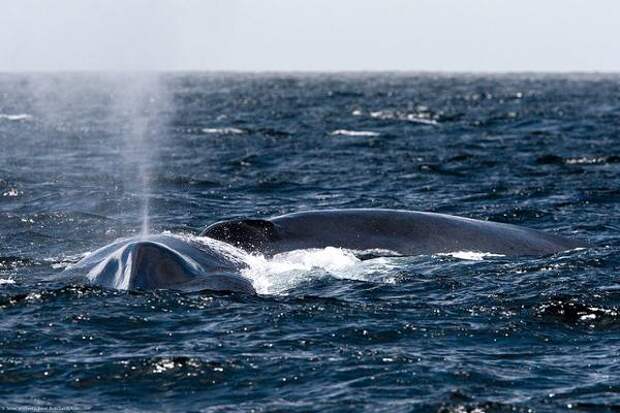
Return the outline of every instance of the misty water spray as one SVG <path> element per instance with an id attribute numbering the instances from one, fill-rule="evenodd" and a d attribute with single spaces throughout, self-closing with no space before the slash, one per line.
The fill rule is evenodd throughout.
<path id="1" fill-rule="evenodd" d="M 157 155 L 158 144 L 157 140 L 162 136 L 165 103 L 163 83 L 160 75 L 149 73 L 141 73 L 123 76 L 115 79 L 113 115 L 118 116 L 123 159 L 127 173 L 127 187 L 139 201 L 139 208 L 141 223 L 141 235 L 148 235 L 150 228 L 150 199 L 152 195 L 152 177 Z"/>

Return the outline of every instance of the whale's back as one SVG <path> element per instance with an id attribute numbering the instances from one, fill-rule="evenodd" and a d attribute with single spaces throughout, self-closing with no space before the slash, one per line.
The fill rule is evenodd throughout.
<path id="1" fill-rule="evenodd" d="M 207 227 L 201 234 L 231 243 L 242 248 L 273 254 L 297 249 L 335 247 L 357 250 L 383 249 L 406 255 L 445 253 L 460 251 L 478 251 L 512 256 L 521 255 L 546 255 L 584 246 L 583 242 L 537 230 L 513 225 L 434 213 L 379 209 L 350 209 L 346 210 L 334 210 L 312 211 L 285 215 L 265 220 L 254 219 L 223 221 Z"/>

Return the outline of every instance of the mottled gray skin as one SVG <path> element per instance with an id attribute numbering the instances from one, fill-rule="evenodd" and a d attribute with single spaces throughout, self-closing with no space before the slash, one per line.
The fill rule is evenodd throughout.
<path id="1" fill-rule="evenodd" d="M 254 294 L 255 291 L 250 281 L 240 275 L 242 264 L 226 257 L 220 252 L 208 246 L 166 235 L 156 235 L 125 239 L 106 246 L 92 253 L 65 271 L 67 276 L 86 283 L 103 287 L 128 290 L 142 290 L 165 289 L 177 290 L 186 292 L 203 290 L 240 292 Z"/>
<path id="2" fill-rule="evenodd" d="M 220 240 L 249 251 L 255 251 L 270 255 L 297 249 L 335 247 L 357 250 L 388 250 L 403 255 L 413 255 L 468 251 L 485 252 L 509 256 L 532 255 L 546 255 L 585 246 L 583 242 L 544 232 L 508 224 L 477 220 L 435 213 L 380 209 L 350 209 L 301 212 L 265 219 L 245 219 L 222 221 L 208 226 L 201 235 Z"/>

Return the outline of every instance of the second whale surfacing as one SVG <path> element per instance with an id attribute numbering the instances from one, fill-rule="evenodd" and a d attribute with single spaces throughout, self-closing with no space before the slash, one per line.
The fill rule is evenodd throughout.
<path id="1" fill-rule="evenodd" d="M 434 213 L 379 209 L 350 209 L 314 211 L 290 214 L 267 219 L 236 219 L 218 222 L 209 226 L 200 234 L 205 243 L 199 242 L 192 238 L 169 235 L 154 235 L 120 240 L 96 251 L 65 271 L 86 278 L 89 284 L 110 288 L 129 290 L 169 289 L 189 292 L 205 290 L 238 292 L 252 294 L 256 293 L 251 281 L 240 274 L 247 266 L 240 253 L 258 253 L 268 256 L 295 250 L 334 247 L 370 253 L 367 257 L 434 254 L 467 251 L 516 256 L 541 256 L 586 246 L 583 242 L 540 231 L 512 225 Z"/>
<path id="2" fill-rule="evenodd" d="M 421 255 L 464 251 L 481 252 L 511 256 L 546 255 L 585 246 L 583 242 L 544 232 L 514 225 L 466 218 L 436 213 L 383 209 L 340 209 L 312 211 L 288 214 L 268 219 L 237 219 L 218 222 L 207 227 L 200 235 L 228 243 L 248 251 L 257 251 L 268 256 L 297 249 L 336 247 L 353 250 L 388 250 L 400 255 Z"/>

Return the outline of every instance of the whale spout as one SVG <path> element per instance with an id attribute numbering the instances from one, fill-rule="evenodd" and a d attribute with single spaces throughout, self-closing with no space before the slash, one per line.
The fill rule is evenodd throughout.
<path id="1" fill-rule="evenodd" d="M 167 236 L 153 236 L 155 237 L 133 238 L 115 243 L 96 251 L 77 264 L 71 271 L 74 272 L 87 273 L 87 279 L 90 284 L 110 288 L 125 290 L 141 290 L 168 289 L 184 291 L 193 291 L 208 290 L 241 292 L 254 294 L 255 291 L 250 281 L 242 277 L 239 272 L 239 263 L 232 262 L 216 250 Z"/>

